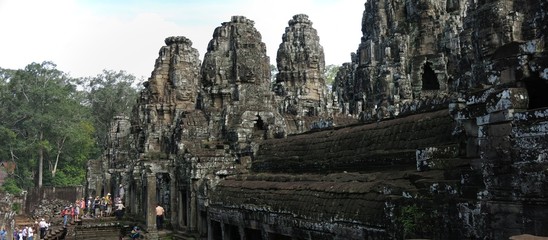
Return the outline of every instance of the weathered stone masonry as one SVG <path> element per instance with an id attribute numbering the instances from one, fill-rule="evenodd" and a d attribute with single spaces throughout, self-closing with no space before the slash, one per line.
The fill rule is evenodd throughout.
<path id="1" fill-rule="evenodd" d="M 252 20 L 238 15 L 215 29 L 203 61 L 189 39 L 170 36 L 160 51 L 154 70 L 141 95 L 132 117 L 117 119 L 111 133 L 112 146 L 101 159 L 90 163 L 88 192 L 117 192 L 120 183 L 127 189 L 125 200 L 131 214 L 147 226 L 149 239 L 157 238 L 153 208 L 157 201 L 166 207 L 168 224 L 178 239 L 201 236 L 212 240 L 243 239 L 392 239 L 415 238 L 448 239 L 503 239 L 520 234 L 548 235 L 548 162 L 547 158 L 548 128 L 548 3 L 529 0 L 498 0 L 482 1 L 370 0 L 365 3 L 360 44 L 348 63 L 341 65 L 331 94 L 325 85 L 323 48 L 308 16 L 300 13 L 289 20 L 276 58 L 279 72 L 274 83 L 270 82 L 269 57 Z"/>

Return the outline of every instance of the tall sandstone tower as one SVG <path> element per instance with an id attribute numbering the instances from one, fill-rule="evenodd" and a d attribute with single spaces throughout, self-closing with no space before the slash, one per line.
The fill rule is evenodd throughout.
<path id="1" fill-rule="evenodd" d="M 279 111 L 290 119 L 294 119 L 299 122 L 305 117 L 328 117 L 328 91 L 324 76 L 325 64 L 323 47 L 319 44 L 319 37 L 307 15 L 303 14 L 299 14 L 294 16 L 289 22 L 282 37 L 282 42 L 279 47 L 276 60 L 278 71 L 275 82 L 274 89 L 276 93 L 279 106 Z M 301 132 L 307 128 L 301 125 L 299 127 Z"/>
<path id="2" fill-rule="evenodd" d="M 254 27 L 254 22 L 242 16 L 234 16 L 230 22 L 226 22 L 215 29 L 212 40 L 208 43 L 208 50 L 205 55 L 201 72 L 203 77 L 202 81 L 204 96 L 203 110 L 211 112 L 210 125 L 222 125 L 218 132 L 210 137 L 217 139 L 225 139 L 230 141 L 234 149 L 242 154 L 252 154 L 253 150 L 251 142 L 278 134 L 283 134 L 283 129 L 279 128 L 281 121 L 276 115 L 275 104 L 273 94 L 270 90 L 270 76 L 269 58 L 266 54 L 265 44 L 261 40 L 261 36 Z"/>

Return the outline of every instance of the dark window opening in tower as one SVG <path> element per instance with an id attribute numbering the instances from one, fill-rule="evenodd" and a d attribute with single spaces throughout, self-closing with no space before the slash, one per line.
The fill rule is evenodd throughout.
<path id="1" fill-rule="evenodd" d="M 439 90 L 440 86 L 438 80 L 434 71 L 431 67 L 432 64 L 430 62 L 426 62 L 423 67 L 422 82 L 422 90 Z"/>
<path id="2" fill-rule="evenodd" d="M 202 108 L 203 104 L 203 96 L 200 94 L 199 93 L 196 99 L 196 109 L 204 109 Z"/>
<path id="3" fill-rule="evenodd" d="M 314 108 L 312 107 L 307 107 L 306 110 L 306 114 L 304 115 L 309 116 L 315 116 L 317 115 Z"/>
<path id="4" fill-rule="evenodd" d="M 262 119 L 259 115 L 257 115 L 257 119 L 255 124 L 254 125 L 254 129 L 257 130 L 265 130 L 264 127 L 264 123 Z"/>
<path id="5" fill-rule="evenodd" d="M 450 91 L 454 91 L 458 88 L 455 85 L 455 79 L 454 81 L 453 77 L 449 77 L 447 83 L 447 87 Z"/>
<path id="6" fill-rule="evenodd" d="M 529 101 L 528 108 L 531 109 L 543 108 L 548 107 L 548 95 L 545 94 L 548 92 L 548 82 L 542 79 L 538 76 L 528 78 L 524 79 L 524 82 L 528 93 Z"/>

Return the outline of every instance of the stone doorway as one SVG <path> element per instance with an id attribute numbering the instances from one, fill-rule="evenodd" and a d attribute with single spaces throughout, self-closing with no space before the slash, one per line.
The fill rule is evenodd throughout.
<path id="1" fill-rule="evenodd" d="M 215 240 L 222 240 L 222 230 L 220 222 L 216 221 L 211 221 L 211 231 L 210 238 L 208 239 Z"/>
<path id="2" fill-rule="evenodd" d="M 224 225 L 225 233 L 225 238 L 223 239 L 236 240 L 240 240 L 241 238 L 239 228 L 238 226 L 227 224 Z"/>
<path id="3" fill-rule="evenodd" d="M 182 227 L 186 227 L 188 223 L 188 216 L 189 208 L 187 194 L 187 189 L 183 189 L 179 191 L 179 196 L 177 205 L 178 207 L 177 211 L 178 219 L 178 225 Z"/>
<path id="4" fill-rule="evenodd" d="M 165 212 L 165 220 L 169 221 L 170 217 L 171 210 L 170 201 L 170 184 L 171 180 L 169 174 L 167 173 L 157 173 L 156 176 L 156 198 L 159 204 L 164 208 Z M 152 203 L 155 204 L 157 203 Z"/>
<path id="5" fill-rule="evenodd" d="M 437 77 L 435 72 L 432 68 L 432 63 L 428 62 L 426 62 L 423 67 L 422 80 L 422 90 L 438 90 L 440 89 L 440 85 Z"/>
<path id="6" fill-rule="evenodd" d="M 548 95 L 545 94 L 548 92 L 548 81 L 542 79 L 538 76 L 535 76 L 524 79 L 523 81 L 527 90 L 529 99 L 528 109 L 532 109 L 543 108 L 548 107 Z"/>

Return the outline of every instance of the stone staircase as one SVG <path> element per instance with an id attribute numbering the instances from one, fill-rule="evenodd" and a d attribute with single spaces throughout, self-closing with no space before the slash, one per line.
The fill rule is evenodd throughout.
<path id="1" fill-rule="evenodd" d="M 29 217 L 25 215 L 16 215 L 14 218 L 15 222 L 15 226 L 17 229 L 21 229 L 26 227 L 27 226 L 32 226 L 35 234 L 39 234 L 39 230 L 35 225 L 35 221 Z M 8 234 L 9 237 L 13 236 L 13 232 L 9 231 Z M 5 229 L 8 230 L 10 229 Z M 12 238 L 7 238 L 10 239 Z"/>
<path id="2" fill-rule="evenodd" d="M 108 223 L 100 225 L 90 225 L 76 226 L 74 229 L 74 238 L 66 238 L 69 239 L 86 239 L 107 240 L 118 239 L 123 236 L 127 236 L 129 234 L 123 234 L 129 230 L 123 230 L 132 228 L 128 226 L 125 227 L 122 225 L 115 223 Z"/>
<path id="3" fill-rule="evenodd" d="M 63 239 L 68 240 L 125 240 L 129 240 L 129 234 L 134 225 L 127 221 L 119 221 L 114 217 L 105 217 L 101 218 L 85 218 L 79 221 L 68 223 L 65 229 L 63 226 L 61 218 L 52 219 L 52 224 L 49 229 L 44 240 L 59 240 Z M 199 234 L 193 233 L 189 233 L 184 229 L 174 231 L 168 230 L 163 230 L 156 232 L 151 235 L 143 231 L 143 236 L 141 239 L 175 240 L 204 240 L 208 238 L 199 237 Z M 16 219 L 17 226 L 20 228 L 27 226 L 32 226 L 35 231 L 35 239 L 39 240 L 39 230 L 35 220 L 29 218 L 24 216 L 17 216 Z"/>
<path id="4" fill-rule="evenodd" d="M 106 217 L 98 219 L 84 219 L 80 221 L 68 223 L 65 229 L 61 224 L 55 225 L 49 230 L 44 240 L 60 240 L 58 239 L 75 240 L 93 239 L 96 240 L 114 240 L 119 238 L 130 231 L 131 227 L 119 222 L 113 217 Z"/>
<path id="5" fill-rule="evenodd" d="M 46 240 L 50 240 L 65 239 L 68 233 L 68 229 L 70 228 L 56 227 L 58 228 L 52 228 L 48 230 L 44 239 Z"/>
<path id="6" fill-rule="evenodd" d="M 83 219 L 83 221 L 69 223 L 65 229 L 60 225 L 50 230 L 45 239 L 46 240 L 58 240 L 62 239 L 69 240 L 87 240 L 91 239 L 96 240 L 130 240 L 129 235 L 134 224 L 130 224 L 130 222 L 120 221 L 117 220 L 113 217 L 104 217 L 97 219 Z M 162 230 L 148 235 L 144 230 L 141 239 L 173 240 L 177 239 L 192 240 L 202 239 L 184 233 L 180 233 L 177 237 L 171 230 Z"/>

